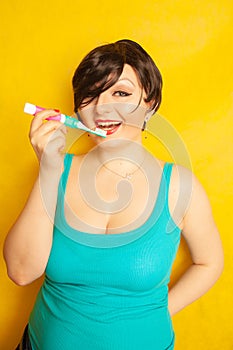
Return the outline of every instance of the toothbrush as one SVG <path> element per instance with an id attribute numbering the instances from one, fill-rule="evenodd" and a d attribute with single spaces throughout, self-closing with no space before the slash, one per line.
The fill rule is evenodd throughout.
<path id="1" fill-rule="evenodd" d="M 103 130 L 99 128 L 97 128 L 94 130 L 92 130 L 87 127 L 80 121 L 74 118 L 61 113 L 61 114 L 54 116 L 52 116 L 45 119 L 48 120 L 54 120 L 59 121 L 65 125 L 72 128 L 75 128 L 86 131 L 93 134 L 103 137 L 106 137 L 106 131 Z M 45 110 L 45 108 L 34 105 L 30 103 L 26 103 L 24 107 L 24 112 L 31 115 L 34 115 L 39 112 L 43 110 Z"/>

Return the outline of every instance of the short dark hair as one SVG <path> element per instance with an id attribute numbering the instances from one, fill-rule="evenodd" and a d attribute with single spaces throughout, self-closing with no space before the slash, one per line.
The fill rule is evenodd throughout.
<path id="1" fill-rule="evenodd" d="M 131 65 L 138 77 L 142 87 L 146 94 L 145 102 L 151 102 L 151 110 L 157 111 L 161 102 L 162 78 L 159 70 L 150 56 L 139 44 L 131 40 L 124 39 L 115 42 L 97 47 L 88 53 L 83 59 L 75 71 L 72 81 L 74 94 L 74 109 L 76 113 L 79 107 L 86 106 L 103 92 L 116 83 L 122 72 L 125 64 Z"/>

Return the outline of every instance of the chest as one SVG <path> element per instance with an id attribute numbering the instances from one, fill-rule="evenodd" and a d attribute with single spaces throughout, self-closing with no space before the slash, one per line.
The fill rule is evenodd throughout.
<path id="1" fill-rule="evenodd" d="M 77 173 L 71 172 L 67 185 L 65 200 L 65 213 L 68 223 L 74 228 L 91 233 L 108 233 L 106 234 L 120 233 L 134 229 L 138 227 L 144 223 L 150 214 L 155 204 L 159 186 L 159 181 L 153 183 L 153 186 L 149 184 L 145 175 L 142 171 L 138 171 L 137 173 L 130 181 L 107 173 L 102 173 L 95 177 L 91 174 L 87 174 L 84 181 L 77 176 Z"/>

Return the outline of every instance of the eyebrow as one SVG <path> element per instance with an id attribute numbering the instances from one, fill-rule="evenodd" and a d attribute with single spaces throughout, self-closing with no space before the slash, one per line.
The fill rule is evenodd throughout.
<path id="1" fill-rule="evenodd" d="M 116 84 L 118 82 L 124 81 L 122 80 L 126 80 L 129 81 L 135 88 L 135 85 L 131 79 L 127 78 L 122 78 L 118 80 L 117 80 Z"/>

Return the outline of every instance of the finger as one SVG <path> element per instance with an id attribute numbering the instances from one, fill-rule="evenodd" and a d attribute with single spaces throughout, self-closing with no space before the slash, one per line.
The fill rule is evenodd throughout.
<path id="1" fill-rule="evenodd" d="M 65 138 L 66 131 L 66 127 L 65 129 L 63 125 L 58 128 L 49 132 L 46 132 L 48 133 L 43 135 L 37 131 L 31 139 L 31 143 L 39 159 L 41 159 L 41 156 L 44 154 L 50 155 L 55 154 L 53 155 L 58 154 L 60 149 L 64 148 L 66 143 L 66 136 Z"/>
<path id="2" fill-rule="evenodd" d="M 65 137 L 67 133 L 67 128 L 63 125 L 59 125 L 59 126 L 50 130 L 48 129 L 46 133 L 46 129 L 44 135 L 40 134 L 41 139 L 45 140 L 47 142 L 45 142 L 46 144 L 52 141 L 62 137 L 65 141 Z"/>
<path id="3" fill-rule="evenodd" d="M 50 136 L 47 140 L 42 153 L 48 155 L 54 155 L 58 154 L 65 148 L 66 142 L 65 136 L 62 130 L 58 129 L 52 134 Z"/>
<path id="4" fill-rule="evenodd" d="M 45 148 L 48 152 L 48 150 L 53 152 L 55 153 L 64 148 L 66 144 L 66 141 L 63 133 L 61 132 L 56 133 L 55 137 L 53 134 L 52 136 L 49 140 Z"/>
<path id="5" fill-rule="evenodd" d="M 67 131 L 65 126 L 59 122 L 51 121 L 40 126 L 40 128 L 30 135 L 30 141 L 33 147 L 37 149 L 37 153 L 39 149 L 40 150 L 42 151 L 51 138 L 56 138 L 57 134 L 58 136 L 58 132 L 60 129 L 60 133 L 63 135 L 64 139 Z"/>
<path id="6" fill-rule="evenodd" d="M 54 116 L 60 114 L 55 111 L 50 109 L 48 110 L 44 110 L 40 112 L 35 114 L 34 118 L 32 120 L 30 131 L 31 132 L 33 133 L 35 131 L 42 125 L 45 119 L 51 116 Z"/>
<path id="7" fill-rule="evenodd" d="M 36 131 L 35 129 L 35 133 L 42 136 L 52 133 L 63 126 L 63 124 L 58 121 L 48 121 L 48 122 L 41 124 L 41 125 Z"/>
<path id="8" fill-rule="evenodd" d="M 64 126 L 63 125 L 63 124 L 58 121 L 48 121 L 48 122 L 40 124 L 40 125 L 37 129 L 35 128 L 30 129 L 29 135 L 30 139 L 43 137 L 44 136 L 48 135 L 48 136 L 56 130 Z M 64 132 L 65 134 L 65 129 Z"/>

